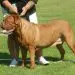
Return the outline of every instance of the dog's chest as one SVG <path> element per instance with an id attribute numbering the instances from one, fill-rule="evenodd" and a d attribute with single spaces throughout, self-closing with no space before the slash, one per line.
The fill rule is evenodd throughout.
<path id="1" fill-rule="evenodd" d="M 24 45 L 35 44 L 38 39 L 39 35 L 38 34 L 38 29 L 36 28 L 23 28 L 25 27 L 22 28 L 20 33 L 17 34 L 19 34 L 18 38 L 19 42 L 23 44 Z"/>

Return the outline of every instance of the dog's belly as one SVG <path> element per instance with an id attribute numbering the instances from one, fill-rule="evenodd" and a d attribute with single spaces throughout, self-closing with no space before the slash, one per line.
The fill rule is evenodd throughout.
<path id="1" fill-rule="evenodd" d="M 52 45 L 52 43 L 41 43 L 36 45 L 38 46 L 36 47 L 47 47 Z"/>
<path id="2" fill-rule="evenodd" d="M 41 36 L 38 42 L 37 40 L 37 46 L 45 46 L 43 47 L 48 46 L 50 46 L 58 40 L 60 36 L 59 35 L 55 36 L 51 35 L 53 36 L 49 35 L 49 36 L 46 35 L 45 37 L 45 34 L 42 38 Z"/>
<path id="3" fill-rule="evenodd" d="M 55 40 L 52 40 L 50 37 L 49 39 L 47 38 L 48 39 L 43 38 L 39 40 L 36 44 L 37 46 L 44 47 L 49 46 L 53 44 Z"/>

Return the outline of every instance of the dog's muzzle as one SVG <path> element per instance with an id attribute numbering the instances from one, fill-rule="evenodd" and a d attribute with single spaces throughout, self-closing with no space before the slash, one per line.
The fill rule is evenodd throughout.
<path id="1" fill-rule="evenodd" d="M 0 33 L 5 34 L 7 34 L 8 35 L 13 33 L 13 29 L 9 30 L 8 31 L 6 30 L 1 30 Z"/>

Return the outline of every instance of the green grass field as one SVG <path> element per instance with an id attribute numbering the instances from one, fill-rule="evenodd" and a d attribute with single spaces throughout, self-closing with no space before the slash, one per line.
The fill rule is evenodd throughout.
<path id="1" fill-rule="evenodd" d="M 68 47 L 64 42 L 65 53 L 65 57 L 64 60 L 66 61 L 58 61 L 60 57 L 60 55 L 57 49 L 55 48 L 57 47 L 52 47 L 44 49 L 43 52 L 43 56 L 51 63 L 48 65 L 41 65 L 36 63 L 36 66 L 34 70 L 32 70 L 27 67 L 23 68 L 19 66 L 14 68 L 10 68 L 8 65 L 10 64 L 10 61 L 0 60 L 0 75 L 75 75 L 75 57 L 71 50 Z M 75 0 L 38 0 L 38 4 L 36 5 L 37 9 L 37 12 L 39 23 L 46 23 L 54 19 L 63 19 L 69 21 L 70 24 L 73 30 L 73 31 L 75 35 Z M 7 45 L 7 36 L 4 36 L 0 35 L 0 59 L 7 59 L 11 58 L 11 57 L 8 50 Z M 2 18 L 1 8 L 0 10 L 0 21 L 1 21 L 3 17 Z M 27 66 L 29 66 L 29 63 L 27 63 Z M 61 27 L 63 27 L 62 25 Z M 21 58 L 21 55 L 20 56 Z"/>

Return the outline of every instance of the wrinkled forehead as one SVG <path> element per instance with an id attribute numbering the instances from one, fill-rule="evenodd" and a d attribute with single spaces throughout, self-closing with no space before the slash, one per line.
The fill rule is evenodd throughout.
<path id="1" fill-rule="evenodd" d="M 10 23 L 14 22 L 14 20 L 13 16 L 9 15 L 5 17 L 3 21 L 6 23 Z"/>

